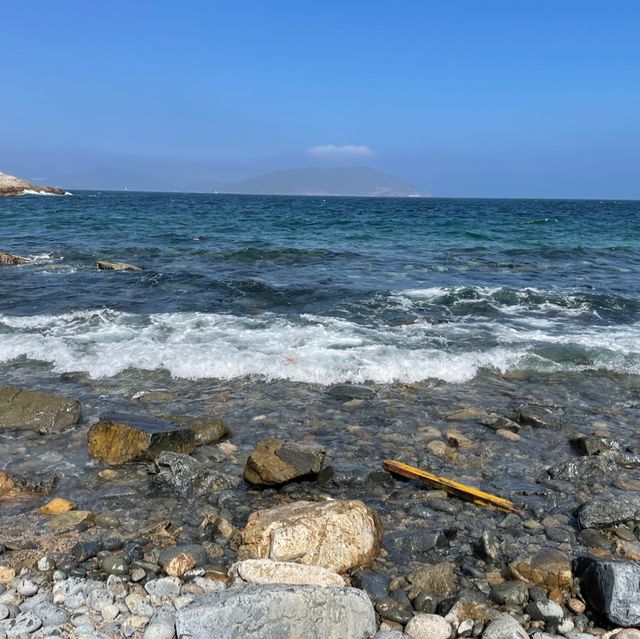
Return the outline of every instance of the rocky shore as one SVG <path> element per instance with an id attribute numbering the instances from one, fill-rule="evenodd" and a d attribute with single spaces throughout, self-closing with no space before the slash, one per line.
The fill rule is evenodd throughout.
<path id="1" fill-rule="evenodd" d="M 0 638 L 44 637 L 190 639 L 241 637 L 274 638 L 398 639 L 511 638 L 630 639 L 640 637 L 640 458 L 636 443 L 609 426 L 606 411 L 579 427 L 569 426 L 569 411 L 550 401 L 518 398 L 493 408 L 454 406 L 402 437 L 399 425 L 381 421 L 367 432 L 364 416 L 395 411 L 417 391 L 343 384 L 320 392 L 329 432 L 335 419 L 354 438 L 334 447 L 320 437 L 323 424 L 281 425 L 257 410 L 262 400 L 254 398 L 245 432 L 212 413 L 201 417 L 161 411 L 173 404 L 161 389 L 137 392 L 138 412 L 103 413 L 99 419 L 83 421 L 83 414 L 93 410 L 75 399 L 15 387 L 0 389 L 0 444 L 4 452 L 0 472 Z M 512 446 L 509 464 L 525 466 L 530 482 L 521 481 L 504 495 L 523 507 L 523 516 L 481 506 L 382 471 L 374 437 L 402 460 L 471 484 L 498 477 L 501 449 Z M 540 469 L 527 450 L 538 437 L 544 437 L 555 461 Z M 231 401 L 229 390 L 218 395 L 218 404 Z M 72 461 L 79 449 L 87 462 Z M 616 418 L 621 423 L 629 416 L 618 410 Z M 306 409 L 314 411 L 309 388 Z M 434 402 L 439 389 L 428 389 Z"/>
<path id="2" fill-rule="evenodd" d="M 66 195 L 66 190 L 57 187 L 34 185 L 20 178 L 0 172 L 0 196 L 18 196 L 27 193 L 47 194 L 56 195 Z"/>

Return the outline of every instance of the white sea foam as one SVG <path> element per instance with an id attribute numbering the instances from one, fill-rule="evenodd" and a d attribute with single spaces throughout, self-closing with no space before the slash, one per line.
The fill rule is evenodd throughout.
<path id="1" fill-rule="evenodd" d="M 76 312 L 58 316 L 0 317 L 0 361 L 7 362 L 21 357 L 50 363 L 56 372 L 83 371 L 96 378 L 111 376 L 129 368 L 146 370 L 165 369 L 177 378 L 231 378 L 256 375 L 269 379 L 282 379 L 327 384 L 343 381 L 411 382 L 432 378 L 453 382 L 463 382 L 473 377 L 482 366 L 506 370 L 527 353 L 525 348 L 520 352 L 499 348 L 453 354 L 443 349 L 438 336 L 430 344 L 423 334 L 424 348 L 416 342 L 421 338 L 417 327 L 401 327 L 393 330 L 362 327 L 344 320 L 304 315 L 296 322 L 270 315 L 254 318 L 198 313 L 180 313 L 143 316 L 103 310 Z"/>
<path id="2" fill-rule="evenodd" d="M 154 370 L 163 369 L 180 378 L 212 378 L 229 379 L 248 376 L 326 384 L 343 381 L 414 382 L 433 378 L 455 383 L 471 380 L 483 367 L 504 371 L 522 366 L 554 371 L 558 364 L 535 353 L 539 345 L 570 344 L 590 349 L 594 354 L 593 368 L 607 368 L 629 372 L 640 372 L 640 326 L 592 329 L 563 336 L 553 333 L 553 325 L 533 327 L 501 326 L 491 323 L 461 322 L 432 326 L 426 323 L 389 327 L 363 326 L 343 319 L 306 315 L 291 319 L 271 314 L 253 317 L 200 313 L 175 313 L 144 315 L 127 314 L 105 309 L 48 316 L 13 317 L 0 315 L 0 363 L 23 358 L 49 363 L 56 372 L 85 371 L 93 378 L 109 377 L 128 369 Z"/>

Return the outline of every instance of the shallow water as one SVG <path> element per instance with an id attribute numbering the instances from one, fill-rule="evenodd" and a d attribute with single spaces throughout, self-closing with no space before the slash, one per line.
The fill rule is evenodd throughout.
<path id="1" fill-rule="evenodd" d="M 20 474 L 58 474 L 58 493 L 87 508 L 111 510 L 138 522 L 166 516 L 179 517 L 193 506 L 161 498 L 149 499 L 146 464 L 132 464 L 115 484 L 100 483 L 86 450 L 87 426 L 103 412 L 122 410 L 138 414 L 218 414 L 229 424 L 237 453 L 226 453 L 213 445 L 197 450 L 196 456 L 239 479 L 248 450 L 265 435 L 317 441 L 326 447 L 335 478 L 318 489 L 334 496 L 366 496 L 390 521 L 399 506 L 421 499 L 413 485 L 399 482 L 373 490 L 371 481 L 385 458 L 398 458 L 510 497 L 534 511 L 572 514 L 578 502 L 573 494 L 555 491 L 539 479 L 550 465 L 573 456 L 568 440 L 577 434 L 606 433 L 628 445 L 635 440 L 640 409 L 640 203 L 569 201 L 332 199 L 84 192 L 63 198 L 26 197 L 0 200 L 1 249 L 35 258 L 33 264 L 0 270 L 0 385 L 19 385 L 74 397 L 83 402 L 82 425 L 58 436 L 0 433 L 1 466 Z M 478 421 L 449 422 L 445 414 L 469 406 L 507 415 L 522 403 L 550 407 L 562 424 L 560 430 L 522 428 L 520 442 L 506 441 Z M 454 428 L 474 442 L 452 463 L 426 452 L 427 442 Z M 327 385 L 342 381 L 365 382 L 378 391 L 375 399 L 344 402 L 327 395 Z M 128 261 L 145 269 L 140 273 L 98 272 L 97 259 Z M 272 492 L 248 491 L 236 523 L 251 509 L 274 502 Z M 591 488 L 616 494 L 616 483 L 638 471 L 626 471 Z"/>

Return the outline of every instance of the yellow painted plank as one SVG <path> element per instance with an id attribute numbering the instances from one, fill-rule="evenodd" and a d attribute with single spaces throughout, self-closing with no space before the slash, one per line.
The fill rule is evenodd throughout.
<path id="1" fill-rule="evenodd" d="M 489 506 L 522 515 L 523 511 L 515 506 L 512 502 L 504 498 L 477 489 L 471 486 L 443 477 L 431 473 L 396 460 L 385 460 L 382 467 L 389 472 L 411 479 L 422 481 L 458 497 L 472 502 L 478 505 Z"/>

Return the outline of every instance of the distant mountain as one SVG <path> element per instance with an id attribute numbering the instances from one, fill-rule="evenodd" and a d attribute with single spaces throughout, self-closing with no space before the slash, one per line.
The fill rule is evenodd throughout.
<path id="1" fill-rule="evenodd" d="M 221 193 L 277 195 L 355 196 L 404 197 L 429 197 L 428 193 L 399 177 L 388 173 L 364 167 L 346 167 L 334 168 L 304 167 L 274 171 L 238 182 L 227 184 L 217 190 Z"/>

